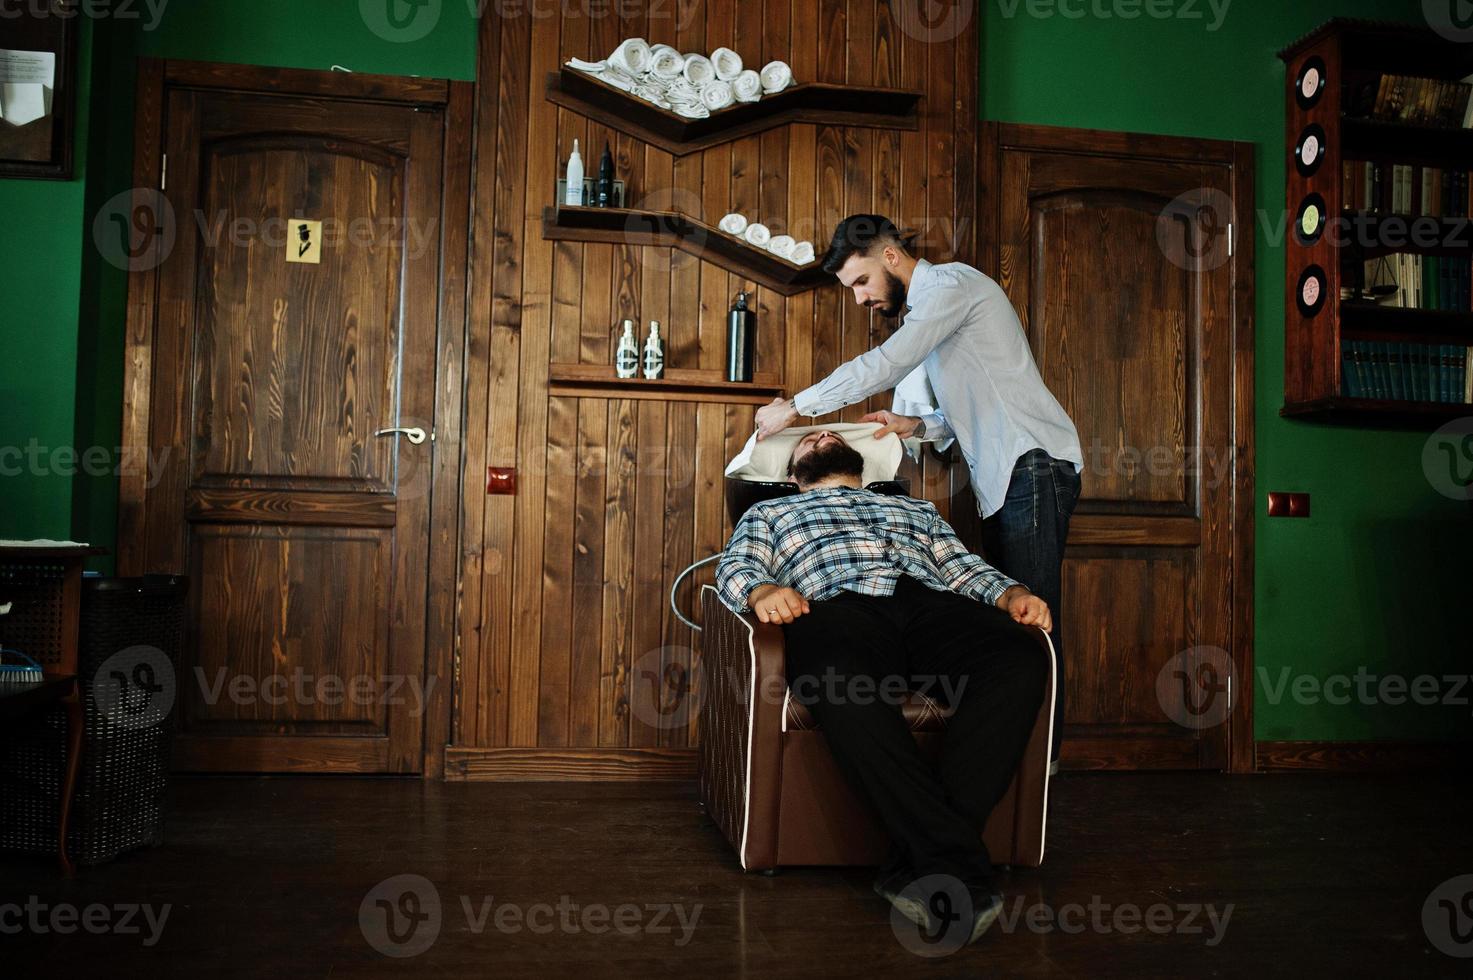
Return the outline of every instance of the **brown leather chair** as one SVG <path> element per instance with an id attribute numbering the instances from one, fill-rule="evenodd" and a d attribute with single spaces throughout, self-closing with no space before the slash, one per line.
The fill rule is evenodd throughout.
<path id="1" fill-rule="evenodd" d="M 733 846 L 745 871 L 768 871 L 784 865 L 876 865 L 885 859 L 889 841 L 866 805 L 854 794 L 837 767 L 823 735 L 804 706 L 790 699 L 785 669 L 784 635 L 779 625 L 761 623 L 754 614 L 735 615 L 720 602 L 713 585 L 702 588 L 702 658 L 706 690 L 699 743 L 699 793 L 706 810 Z M 1055 680 L 1054 653 L 1046 633 L 1038 629 L 1039 655 L 1048 657 L 1050 664 L 1043 703 L 1013 783 L 985 826 L 983 838 L 994 863 L 1036 868 L 1043 857 Z M 949 710 L 922 695 L 913 694 L 903 711 L 922 750 L 934 758 L 939 752 Z"/>

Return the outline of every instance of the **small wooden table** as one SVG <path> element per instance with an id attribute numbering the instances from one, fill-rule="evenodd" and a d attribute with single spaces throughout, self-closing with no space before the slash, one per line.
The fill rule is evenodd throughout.
<path id="1" fill-rule="evenodd" d="M 55 542 L 0 542 L 0 609 L 9 603 L 11 609 L 0 617 L 0 646 L 19 650 L 42 664 L 43 678 L 39 683 L 0 685 L 0 724 L 16 723 L 58 702 L 66 708 L 68 726 L 68 746 L 66 771 L 59 804 L 58 853 L 63 874 L 71 877 L 75 869 L 67 851 L 67 832 L 79 767 L 84 728 L 80 683 L 78 646 L 82 564 L 90 556 L 106 554 L 106 549 L 82 544 Z"/>

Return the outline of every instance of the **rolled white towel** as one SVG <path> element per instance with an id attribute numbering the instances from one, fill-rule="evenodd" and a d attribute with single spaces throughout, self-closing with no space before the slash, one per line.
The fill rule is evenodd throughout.
<path id="1" fill-rule="evenodd" d="M 635 95 L 644 100 L 662 108 L 670 108 L 670 103 L 665 88 L 652 76 L 648 76 L 651 80 L 636 82 L 631 92 Z"/>
<path id="2" fill-rule="evenodd" d="M 710 60 L 703 55 L 697 53 L 685 54 L 683 74 L 686 80 L 697 89 L 715 78 L 715 70 Z"/>
<path id="3" fill-rule="evenodd" d="M 649 45 L 652 57 L 662 51 L 671 51 L 680 54 L 680 52 L 673 46 L 667 43 L 660 42 Z"/>
<path id="4" fill-rule="evenodd" d="M 778 256 L 785 259 L 791 259 L 792 253 L 797 241 L 792 236 L 784 235 L 772 236 L 767 245 L 768 250 Z"/>
<path id="5" fill-rule="evenodd" d="M 665 83 L 666 96 L 673 102 L 690 102 L 699 103 L 701 99 L 700 91 L 698 87 L 692 84 L 683 77 L 677 77 Z"/>
<path id="6" fill-rule="evenodd" d="M 747 219 L 740 213 L 728 213 L 719 222 L 720 229 L 732 235 L 742 235 L 748 225 Z"/>
<path id="7" fill-rule="evenodd" d="M 758 223 L 748 224 L 742 236 L 751 244 L 763 248 L 767 246 L 771 238 L 770 231 L 764 224 Z"/>
<path id="8" fill-rule="evenodd" d="M 687 118 L 709 118 L 710 112 L 703 103 L 698 101 L 693 103 L 689 102 L 672 103 L 672 109 L 678 114 Z"/>
<path id="9" fill-rule="evenodd" d="M 673 79 L 681 76 L 684 69 L 684 59 L 678 51 L 668 45 L 658 45 L 651 49 L 651 56 L 649 70 L 656 77 L 663 80 Z"/>
<path id="10" fill-rule="evenodd" d="M 636 83 L 636 78 L 617 64 L 611 64 L 598 76 L 600 80 L 624 91 L 632 91 Z"/>
<path id="11" fill-rule="evenodd" d="M 754 102 L 760 100 L 762 93 L 762 88 L 759 74 L 755 71 L 749 69 L 742 72 L 731 83 L 735 99 L 742 102 Z"/>
<path id="12" fill-rule="evenodd" d="M 643 38 L 630 38 L 623 41 L 610 56 L 609 60 L 632 75 L 638 75 L 649 70 L 651 57 L 649 45 Z"/>
<path id="13" fill-rule="evenodd" d="M 568 66 L 578 70 L 590 73 L 598 73 L 604 71 L 608 66 L 608 61 L 587 61 L 577 58 L 572 58 L 566 64 Z"/>
<path id="14" fill-rule="evenodd" d="M 784 62 L 775 60 L 764 66 L 760 73 L 762 87 L 764 94 L 773 94 L 781 91 L 790 85 L 793 81 L 793 76 L 790 67 Z"/>
<path id="15" fill-rule="evenodd" d="M 743 63 L 741 58 L 734 50 L 724 47 L 719 47 L 711 53 L 710 58 L 717 78 L 729 82 L 735 79 L 743 71 Z"/>
<path id="16" fill-rule="evenodd" d="M 799 265 L 805 265 L 815 261 L 815 252 L 813 244 L 809 241 L 800 241 L 795 244 L 789 257 L 792 262 Z"/>
<path id="17" fill-rule="evenodd" d="M 717 79 L 709 82 L 701 88 L 702 101 L 708 109 L 714 112 L 727 107 L 733 103 L 734 98 L 731 85 L 727 82 Z"/>

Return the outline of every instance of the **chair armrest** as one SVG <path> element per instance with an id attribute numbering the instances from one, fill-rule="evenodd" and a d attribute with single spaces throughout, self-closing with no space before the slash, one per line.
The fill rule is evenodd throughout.
<path id="1" fill-rule="evenodd" d="M 1015 820 L 1013 865 L 1036 867 L 1041 864 L 1045 847 L 1050 757 L 1057 679 L 1057 661 L 1049 634 L 1040 629 L 1033 629 L 1041 654 L 1049 659 L 1043 699 L 1016 775 Z"/>
<path id="2" fill-rule="evenodd" d="M 754 614 L 737 615 L 722 604 L 713 585 L 702 587 L 701 682 L 706 691 L 699 730 L 698 773 L 700 796 L 712 817 L 739 855 L 744 869 L 770 868 L 776 865 L 776 838 L 771 829 L 777 827 L 782 771 L 781 737 L 786 691 L 784 636 L 780 625 L 761 623 Z"/>

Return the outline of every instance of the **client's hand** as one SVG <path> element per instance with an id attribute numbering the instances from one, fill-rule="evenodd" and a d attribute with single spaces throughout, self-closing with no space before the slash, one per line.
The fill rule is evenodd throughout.
<path id="1" fill-rule="evenodd" d="M 798 617 L 811 611 L 806 599 L 793 588 L 767 584 L 758 587 L 750 593 L 748 603 L 763 623 L 791 623 Z"/>
<path id="2" fill-rule="evenodd" d="M 921 418 L 902 415 L 883 410 L 864 415 L 859 421 L 864 422 L 879 422 L 883 426 L 874 433 L 874 438 L 878 439 L 889 433 L 893 432 L 903 439 L 909 438 L 921 422 Z"/>
<path id="3" fill-rule="evenodd" d="M 1052 623 L 1051 612 L 1045 602 L 1022 586 L 1009 587 L 999 598 L 997 605 L 1006 612 L 1018 623 L 1028 626 L 1036 626 L 1047 632 L 1052 632 Z"/>

